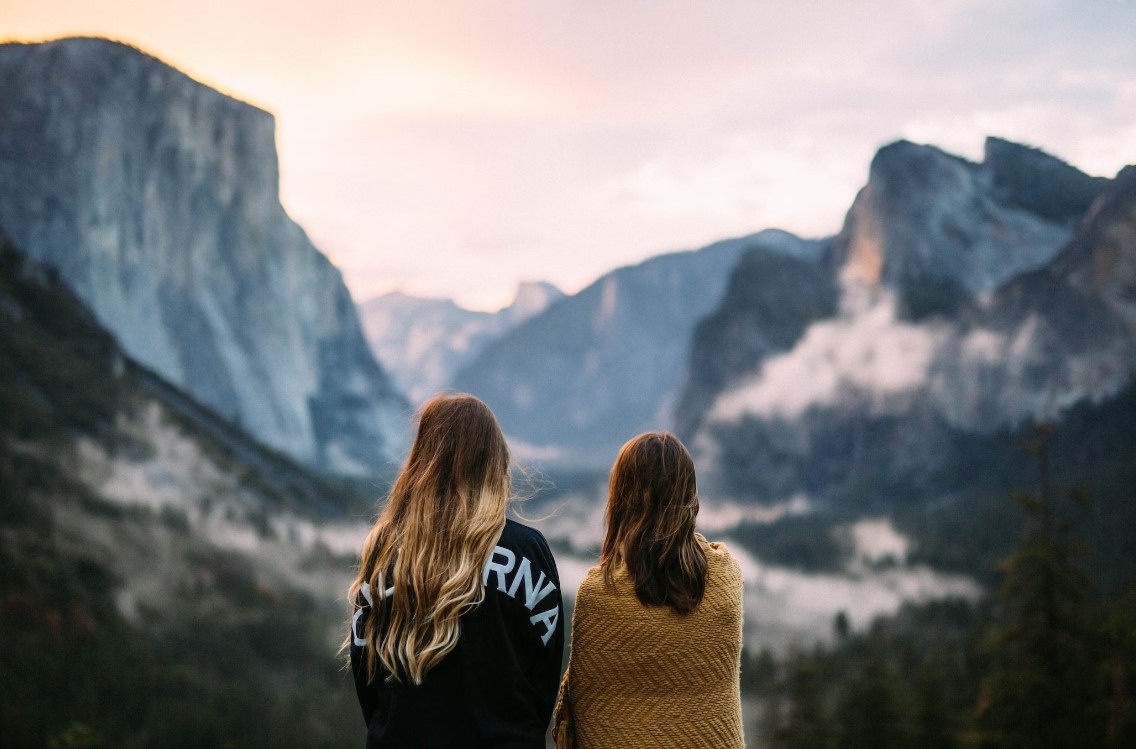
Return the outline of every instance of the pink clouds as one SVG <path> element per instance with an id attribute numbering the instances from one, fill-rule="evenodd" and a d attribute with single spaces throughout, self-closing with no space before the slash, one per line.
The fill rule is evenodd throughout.
<path id="1" fill-rule="evenodd" d="M 519 279 L 545 277 L 572 292 L 615 265 L 772 226 L 811 235 L 835 232 L 877 146 L 901 136 L 931 142 L 974 157 L 987 133 L 1021 139 L 1105 175 L 1134 160 L 1135 68 L 1136 7 L 1125 3 L 1051 4 L 1024 12 L 1012 2 L 872 0 L 866 3 L 689 3 L 343 2 L 328 5 L 260 0 L 154 4 L 135 0 L 5 0 L 5 33 L 23 38 L 98 33 L 131 41 L 205 81 L 277 113 L 284 203 L 336 263 L 359 300 L 399 286 L 412 293 L 453 296 L 474 307 L 504 305 Z"/>

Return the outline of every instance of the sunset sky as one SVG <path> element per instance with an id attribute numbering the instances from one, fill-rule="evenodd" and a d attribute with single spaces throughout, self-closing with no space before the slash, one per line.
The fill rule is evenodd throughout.
<path id="1" fill-rule="evenodd" d="M 276 113 L 284 200 L 291 214 L 340 268 L 358 302 L 396 287 L 410 293 L 449 296 L 468 306 L 491 309 L 507 303 L 518 280 L 546 279 L 572 293 L 614 266 L 773 226 L 815 237 L 836 232 L 878 146 L 902 137 L 979 159 L 985 134 L 993 134 L 1039 146 L 1094 174 L 1109 176 L 1136 159 L 1136 0 L 799 0 L 792 2 L 599 0 L 403 1 L 200 0 L 192 3 L 141 0 L 0 0 L 0 37 L 33 40 L 76 34 L 109 36 L 138 45 L 202 81 Z"/>

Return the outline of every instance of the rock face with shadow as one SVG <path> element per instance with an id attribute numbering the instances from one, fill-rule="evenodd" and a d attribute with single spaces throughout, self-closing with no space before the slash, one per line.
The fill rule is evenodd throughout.
<path id="1" fill-rule="evenodd" d="M 738 377 L 750 375 L 769 357 L 792 348 L 813 322 L 833 316 L 837 312 L 838 290 L 834 275 L 821 259 L 804 259 L 782 254 L 759 245 L 745 252 L 730 277 L 726 291 L 717 309 L 700 321 L 694 331 L 687 370 L 689 374 L 675 413 L 676 430 L 683 439 L 690 439 L 696 433 L 707 410 L 718 394 L 736 382 Z"/>
<path id="2" fill-rule="evenodd" d="M 1127 167 L 1113 181 L 1090 177 L 1038 150 L 990 138 L 983 164 L 971 163 L 929 147 L 900 142 L 881 149 L 833 247 L 828 277 L 817 275 L 788 299 L 775 269 L 738 266 L 723 304 L 697 327 L 683 404 L 692 405 L 679 422 L 695 452 L 708 490 L 770 502 L 798 494 L 849 501 L 897 499 L 958 481 L 976 440 L 1020 430 L 1034 420 L 1060 421 L 1077 403 L 1107 403 L 1132 382 L 1136 363 L 1136 170 Z M 816 294 L 827 282 L 834 297 Z M 786 328 L 782 316 L 801 322 Z"/>
<path id="3" fill-rule="evenodd" d="M 990 137 L 983 163 L 972 163 L 931 146 L 900 141 L 882 148 L 872 160 L 868 182 L 856 197 L 837 240 L 835 257 L 845 277 L 884 285 L 898 292 L 901 316 L 912 319 L 952 309 L 969 297 L 993 291 L 1011 278 L 1048 263 L 1059 250 L 1106 181 L 1093 178 L 1041 151 Z M 1054 185 L 1049 191 L 1037 185 Z"/>
<path id="4" fill-rule="evenodd" d="M 330 471 L 370 474 L 401 450 L 408 405 L 368 350 L 352 300 L 337 269 L 313 245 L 280 205 L 274 118 L 269 113 L 215 91 L 135 48 L 102 39 L 74 38 L 38 44 L 0 44 L 0 223 L 29 256 L 53 266 L 132 356 L 268 444 L 306 462 Z"/>
<path id="5" fill-rule="evenodd" d="M 939 387 L 935 391 L 940 409 L 956 425 L 988 431 L 1004 424 L 1036 418 L 1056 419 L 1078 400 L 1101 401 L 1126 387 L 1136 371 L 1136 168 L 1126 167 L 1106 186 L 1086 212 L 1075 232 L 1050 264 L 1016 277 L 999 288 L 988 301 L 970 306 L 959 322 L 959 333 L 938 357 Z"/>

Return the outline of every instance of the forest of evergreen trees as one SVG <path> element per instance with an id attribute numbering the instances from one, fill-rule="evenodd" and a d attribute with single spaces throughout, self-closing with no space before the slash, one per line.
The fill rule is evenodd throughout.
<path id="1" fill-rule="evenodd" d="M 1056 486 L 1050 469 L 1052 428 L 1042 424 L 1022 447 L 1036 465 L 1037 488 L 1013 493 L 1003 501 L 1017 505 L 1021 536 L 998 568 L 998 593 L 983 602 L 945 601 L 906 606 L 896 616 L 877 619 L 866 633 L 851 633 L 846 615 L 835 617 L 833 646 L 796 651 L 779 660 L 767 652 L 745 655 L 742 689 L 760 702 L 761 718 L 755 732 L 769 749 L 946 749 L 954 747 L 1070 749 L 1136 747 L 1136 706 L 1132 695 L 1136 673 L 1136 584 L 1118 578 L 1115 570 L 1101 569 L 1099 558 L 1082 540 L 1077 520 L 1095 500 L 1086 489 Z M 1130 513 L 1132 484 L 1121 488 Z"/>

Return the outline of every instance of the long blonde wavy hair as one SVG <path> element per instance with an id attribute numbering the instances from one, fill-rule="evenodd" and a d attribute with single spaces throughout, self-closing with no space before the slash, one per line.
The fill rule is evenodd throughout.
<path id="1" fill-rule="evenodd" d="M 492 412 L 481 400 L 466 394 L 434 396 L 421 407 L 417 434 L 408 458 L 390 492 L 389 499 L 362 546 L 360 570 L 349 589 L 349 599 L 357 608 L 368 604 L 363 585 L 369 586 L 371 612 L 362 632 L 368 680 L 374 680 L 379 663 L 391 678 L 420 684 L 428 671 L 439 663 L 459 643 L 461 614 L 477 606 L 484 598 L 483 569 L 503 529 L 511 490 L 508 446 Z"/>

